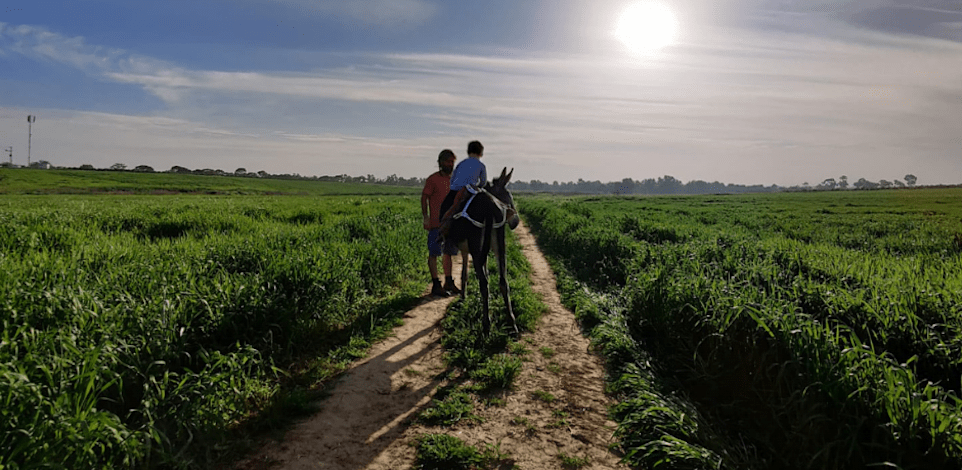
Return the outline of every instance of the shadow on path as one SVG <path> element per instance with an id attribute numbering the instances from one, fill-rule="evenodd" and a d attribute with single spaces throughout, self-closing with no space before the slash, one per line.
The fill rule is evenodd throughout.
<path id="1" fill-rule="evenodd" d="M 427 405 L 442 380 L 439 374 L 445 370 L 437 325 L 447 306 L 454 298 L 433 299 L 428 296 L 425 301 L 405 314 L 404 324 L 394 330 L 394 336 L 373 346 L 368 357 L 355 363 L 334 386 L 331 395 L 319 403 L 320 410 L 312 416 L 296 424 L 277 441 L 270 441 L 232 468 L 241 470 L 282 469 L 338 469 L 349 470 L 393 468 L 391 462 L 376 462 L 383 452 L 403 435 L 406 421 L 413 418 Z"/>

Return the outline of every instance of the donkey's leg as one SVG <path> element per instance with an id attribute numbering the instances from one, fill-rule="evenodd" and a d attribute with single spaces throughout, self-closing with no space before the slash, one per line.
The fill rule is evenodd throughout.
<path id="1" fill-rule="evenodd" d="M 493 244 L 498 262 L 499 276 L 499 286 L 503 299 L 505 305 L 510 316 L 514 330 L 515 336 L 520 334 L 513 311 L 510 299 L 510 292 L 507 279 L 506 262 L 506 249 L 505 230 L 503 226 L 493 232 L 492 236 L 496 237 Z"/>
<path id="2" fill-rule="evenodd" d="M 460 297 L 463 301 L 466 295 L 466 291 L 469 269 L 469 263 L 468 259 L 469 251 L 469 246 L 466 240 L 459 243 L 459 248 L 462 258 L 461 283 L 461 290 Z"/>
<path id="3" fill-rule="evenodd" d="M 476 253 L 472 255 L 476 274 L 479 284 L 479 291 L 482 301 L 482 316 L 483 332 L 485 336 L 489 335 L 491 324 L 489 313 L 489 295 L 488 274 L 486 265 L 487 257 L 487 253 Z"/>

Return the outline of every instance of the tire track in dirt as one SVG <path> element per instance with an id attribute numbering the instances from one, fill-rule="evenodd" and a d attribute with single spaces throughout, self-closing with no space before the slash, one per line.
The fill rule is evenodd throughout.
<path id="1" fill-rule="evenodd" d="M 530 349 L 513 390 L 503 393 L 504 406 L 487 406 L 477 402 L 475 413 L 482 418 L 482 422 L 463 422 L 444 428 L 411 424 L 411 419 L 428 406 L 437 388 L 447 383 L 437 376 L 446 369 L 437 326 L 452 298 L 426 300 L 405 314 L 404 325 L 394 330 L 394 336 L 375 345 L 367 358 L 354 364 L 334 388 L 332 395 L 321 403 L 319 412 L 294 426 L 281 440 L 268 442 L 234 467 L 241 470 L 284 469 L 395 470 L 414 467 L 416 438 L 427 433 L 453 434 L 473 446 L 497 445 L 522 470 L 562 468 L 559 454 L 588 460 L 585 469 L 627 469 L 609 449 L 615 424 L 605 416 L 611 401 L 603 392 L 605 372 L 602 360 L 590 351 L 590 343 L 581 333 L 573 314 L 562 306 L 550 267 L 523 223 L 514 231 L 532 268 L 532 287 L 548 308 L 536 330 L 523 335 L 522 342 Z M 552 394 L 556 400 L 548 404 L 535 396 L 535 391 Z"/>

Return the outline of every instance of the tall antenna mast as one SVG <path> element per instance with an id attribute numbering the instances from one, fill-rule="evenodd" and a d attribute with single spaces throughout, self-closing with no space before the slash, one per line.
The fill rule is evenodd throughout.
<path id="1" fill-rule="evenodd" d="M 36 116 L 32 115 L 28 115 L 27 119 L 28 123 L 28 163 L 27 167 L 30 168 L 31 158 L 31 152 L 32 130 L 32 123 L 36 121 Z"/>

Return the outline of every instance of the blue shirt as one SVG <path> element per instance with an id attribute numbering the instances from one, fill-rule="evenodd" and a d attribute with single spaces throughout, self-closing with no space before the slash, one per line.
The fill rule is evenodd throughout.
<path id="1" fill-rule="evenodd" d="M 451 177 L 450 190 L 459 190 L 468 185 L 484 186 L 487 181 L 486 168 L 479 158 L 468 158 L 458 163 Z"/>

